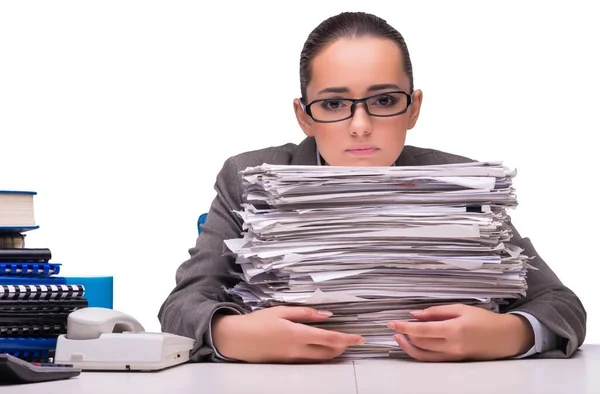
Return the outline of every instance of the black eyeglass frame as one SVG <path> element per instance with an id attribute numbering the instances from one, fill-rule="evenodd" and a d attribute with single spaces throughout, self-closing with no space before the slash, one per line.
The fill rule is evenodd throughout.
<path id="1" fill-rule="evenodd" d="M 328 98 L 315 100 L 308 104 L 304 105 L 304 98 L 300 98 L 300 103 L 303 110 L 314 121 L 320 123 L 333 123 L 343 121 L 352 118 L 355 112 L 356 106 L 359 103 L 363 103 L 365 110 L 370 116 L 379 117 L 390 117 L 402 115 L 407 111 L 412 102 L 412 95 L 407 93 L 404 91 L 392 91 L 377 94 L 359 99 L 343 98 Z M 316 103 L 327 101 L 331 100 L 343 100 L 352 102 L 350 109 L 350 115 L 341 119 L 330 121 L 319 120 L 314 118 L 311 111 L 311 106 Z M 404 94 L 407 98 L 407 104 L 405 109 L 397 113 L 386 115 L 379 115 L 371 113 L 367 104 L 366 101 L 375 97 L 384 96 L 387 94 L 397 94 L 399 93 Z"/>

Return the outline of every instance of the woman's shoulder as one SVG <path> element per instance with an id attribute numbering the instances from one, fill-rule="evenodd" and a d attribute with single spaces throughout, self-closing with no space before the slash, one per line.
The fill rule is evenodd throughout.
<path id="1" fill-rule="evenodd" d="M 401 161 L 405 161 L 407 165 L 433 165 L 444 164 L 463 163 L 476 161 L 476 160 L 457 154 L 430 148 L 426 148 L 408 145 L 407 144 L 404 148 L 400 158 Z"/>
<path id="2" fill-rule="evenodd" d="M 243 169 L 249 167 L 258 166 L 263 164 L 286 165 L 291 164 L 294 155 L 299 145 L 292 143 L 287 143 L 285 144 L 276 146 L 272 146 L 243 152 L 230 157 L 228 160 L 234 162 L 239 169 Z"/>
<path id="3" fill-rule="evenodd" d="M 251 167 L 259 166 L 263 164 L 282 165 L 293 165 L 297 164 L 304 165 L 317 165 L 316 152 L 316 143 L 313 138 L 307 137 L 298 144 L 290 142 L 280 145 L 274 145 L 258 149 L 246 151 L 229 157 L 228 162 L 235 165 L 237 169 L 242 170 Z"/>
<path id="4" fill-rule="evenodd" d="M 293 164 L 294 157 L 297 156 L 298 145 L 293 143 L 288 143 L 281 145 L 268 147 L 247 151 L 228 157 L 217 177 L 217 181 L 222 181 L 228 183 L 239 179 L 239 173 L 247 168 L 259 166 L 263 164 L 284 165 L 288 165 Z"/>

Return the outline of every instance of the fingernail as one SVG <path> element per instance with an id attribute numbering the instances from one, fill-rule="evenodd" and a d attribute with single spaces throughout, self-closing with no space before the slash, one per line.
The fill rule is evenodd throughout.
<path id="1" fill-rule="evenodd" d="M 360 337 L 359 342 L 358 340 L 358 344 L 362 345 L 362 344 L 366 343 L 366 339 L 364 337 Z"/>
<path id="2" fill-rule="evenodd" d="M 327 317 L 332 316 L 332 312 L 321 310 L 317 310 L 318 315 L 325 316 Z"/>
<path id="3" fill-rule="evenodd" d="M 410 314 L 413 315 L 420 315 L 424 313 L 426 311 L 422 310 L 414 310 L 416 311 L 411 311 Z"/>
<path id="4" fill-rule="evenodd" d="M 389 322 L 387 325 L 388 328 L 395 330 L 397 326 L 395 322 Z"/>

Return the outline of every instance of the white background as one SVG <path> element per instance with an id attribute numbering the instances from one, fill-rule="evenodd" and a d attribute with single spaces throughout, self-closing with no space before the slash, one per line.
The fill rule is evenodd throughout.
<path id="1" fill-rule="evenodd" d="M 119 1 L 7 1 L 0 3 L 0 189 L 36 190 L 36 219 L 41 228 L 27 236 L 28 247 L 49 247 L 66 275 L 115 275 L 115 308 L 136 316 L 148 331 L 161 330 L 155 314 L 174 285 L 175 270 L 188 256 L 187 250 L 195 243 L 197 216 L 209 208 L 215 177 L 227 157 L 247 150 L 303 140 L 292 111 L 292 100 L 299 95 L 298 68 L 300 50 L 309 32 L 324 19 L 345 10 L 364 10 L 382 16 L 405 36 L 413 61 L 416 87 L 424 91 L 423 109 L 417 127 L 409 133 L 407 144 L 436 148 L 482 160 L 502 160 L 519 171 L 516 184 L 520 205 L 512 215 L 521 234 L 530 237 L 539 253 L 566 284 L 580 296 L 588 312 L 588 342 L 600 342 L 600 305 L 597 301 L 598 237 L 597 135 L 600 130 L 598 95 L 600 91 L 598 45 L 600 30 L 591 2 L 509 1 L 495 4 L 476 1 L 406 1 L 281 2 Z"/>

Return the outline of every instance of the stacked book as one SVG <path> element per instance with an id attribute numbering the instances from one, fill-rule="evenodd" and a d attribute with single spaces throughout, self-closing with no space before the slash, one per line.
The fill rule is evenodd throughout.
<path id="1" fill-rule="evenodd" d="M 25 243 L 26 232 L 39 228 L 34 222 L 33 207 L 33 197 L 36 192 L 10 191 L 0 191 L 0 353 L 7 353 L 28 361 L 48 362 L 52 360 L 58 335 L 66 333 L 67 316 L 70 312 L 88 305 L 82 285 L 68 284 L 64 277 L 59 276 L 61 265 L 50 261 L 52 256 L 49 248 L 26 248 Z"/>
<path id="2" fill-rule="evenodd" d="M 473 162 L 457 164 L 405 167 L 357 167 L 261 165 L 241 171 L 246 202 L 237 213 L 243 220 L 243 232 L 240 238 L 225 240 L 227 247 L 237 255 L 236 261 L 242 268 L 235 272 L 242 281 L 226 291 L 253 310 L 280 305 L 295 306 L 311 306 L 331 311 L 333 315 L 324 322 L 311 324 L 326 329 L 364 335 L 366 344 L 348 349 L 342 358 L 403 356 L 387 324 L 391 320 L 411 319 L 409 311 L 436 305 L 462 303 L 496 311 L 508 300 L 525 296 L 527 288 L 526 275 L 528 257 L 522 254 L 522 249 L 510 243 L 512 235 L 507 210 L 518 205 L 512 181 L 517 173 L 498 162 Z"/>

